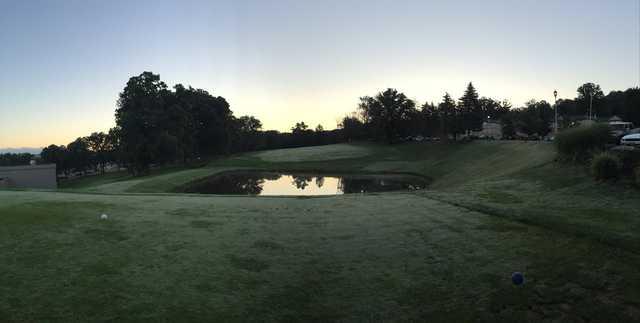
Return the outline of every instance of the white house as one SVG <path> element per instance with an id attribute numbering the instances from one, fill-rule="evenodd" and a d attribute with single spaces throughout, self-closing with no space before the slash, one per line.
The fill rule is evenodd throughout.
<path id="1" fill-rule="evenodd" d="M 485 121 L 482 126 L 482 130 L 472 132 L 473 135 L 480 137 L 499 139 L 502 137 L 502 127 L 500 123 L 498 122 L 489 121 Z"/>

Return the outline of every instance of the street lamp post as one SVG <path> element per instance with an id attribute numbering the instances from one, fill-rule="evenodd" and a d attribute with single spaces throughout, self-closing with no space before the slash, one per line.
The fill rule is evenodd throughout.
<path id="1" fill-rule="evenodd" d="M 594 90 L 590 91 L 590 104 L 589 115 L 589 119 L 592 120 L 593 118 L 592 108 L 593 100 L 593 91 Z"/>
<path id="2" fill-rule="evenodd" d="M 557 136 L 558 130 L 558 120 L 557 101 L 557 97 L 558 93 L 557 90 L 554 90 L 553 95 L 554 93 L 554 101 L 555 101 L 554 105 L 555 119 L 555 123 L 554 127 L 555 132 L 554 137 Z"/>

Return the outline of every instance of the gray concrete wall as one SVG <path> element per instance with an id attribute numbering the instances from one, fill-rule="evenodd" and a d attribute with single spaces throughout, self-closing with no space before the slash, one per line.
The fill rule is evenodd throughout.
<path id="1" fill-rule="evenodd" d="M 56 164 L 47 164 L 43 165 L 4 167 L 0 167 L 0 187 L 25 188 L 52 189 L 57 189 L 56 174 Z"/>

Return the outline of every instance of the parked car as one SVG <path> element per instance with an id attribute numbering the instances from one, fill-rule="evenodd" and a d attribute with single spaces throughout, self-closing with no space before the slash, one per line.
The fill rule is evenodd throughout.
<path id="1" fill-rule="evenodd" d="M 615 121 L 613 122 L 609 122 L 609 127 L 611 131 L 611 135 L 615 138 L 617 142 L 621 140 L 622 137 L 630 133 L 630 132 L 633 128 L 633 124 L 630 122 Z"/>
<path id="2" fill-rule="evenodd" d="M 640 146 L 640 133 L 634 133 L 636 134 L 631 134 L 623 136 L 621 140 L 621 144 L 623 145 L 636 146 Z"/>

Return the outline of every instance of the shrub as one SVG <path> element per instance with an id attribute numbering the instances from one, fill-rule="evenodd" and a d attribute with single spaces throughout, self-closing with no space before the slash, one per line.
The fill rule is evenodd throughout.
<path id="1" fill-rule="evenodd" d="M 586 162 L 593 151 L 603 150 L 610 139 L 610 132 L 609 127 L 605 124 L 596 124 L 589 126 L 582 126 L 565 130 L 559 133 L 555 139 L 556 146 L 559 153 L 563 159 L 568 159 L 575 162 Z"/>
<path id="2" fill-rule="evenodd" d="M 621 163 L 618 157 L 608 152 L 604 152 L 594 156 L 591 166 L 592 172 L 596 180 L 614 180 L 618 178 L 621 170 Z"/>
<path id="3" fill-rule="evenodd" d="M 623 173 L 630 174 L 634 173 L 636 165 L 640 165 L 640 152 L 636 150 L 616 150 L 615 153 L 619 158 L 622 166 Z"/>

